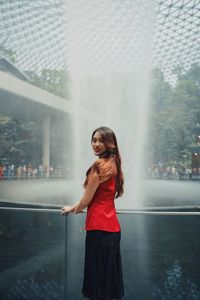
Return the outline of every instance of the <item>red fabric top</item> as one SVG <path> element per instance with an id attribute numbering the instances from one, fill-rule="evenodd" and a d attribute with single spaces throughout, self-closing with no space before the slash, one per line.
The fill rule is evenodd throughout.
<path id="1" fill-rule="evenodd" d="M 115 195 L 115 184 L 116 186 L 115 180 L 115 176 L 112 176 L 107 180 L 99 184 L 99 185 L 90 204 L 87 209 L 87 213 L 85 226 L 85 230 L 100 230 L 112 232 L 119 232 L 120 230 L 120 226 L 116 213 L 115 205 L 114 201 Z"/>

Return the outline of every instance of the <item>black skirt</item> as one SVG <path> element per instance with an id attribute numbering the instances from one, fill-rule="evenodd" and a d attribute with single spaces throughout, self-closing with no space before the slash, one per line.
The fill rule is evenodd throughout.
<path id="1" fill-rule="evenodd" d="M 91 231 L 87 231 L 86 237 L 85 252 L 84 278 L 82 292 L 83 296 L 91 300 L 119 300 L 123 297 L 124 293 L 122 270 L 121 258 L 120 251 L 120 246 L 121 232 L 110 232 L 98 230 L 93 230 Z"/>

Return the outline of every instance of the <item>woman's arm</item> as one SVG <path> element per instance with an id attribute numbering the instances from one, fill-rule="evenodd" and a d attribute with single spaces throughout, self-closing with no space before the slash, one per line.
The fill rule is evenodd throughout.
<path id="1" fill-rule="evenodd" d="M 81 211 L 89 205 L 92 200 L 95 193 L 98 187 L 100 182 L 99 177 L 98 175 L 94 176 L 93 176 L 90 178 L 86 187 L 83 195 L 78 203 L 71 206 L 66 206 L 61 209 L 61 214 L 69 213 L 72 212 L 76 214 L 80 213 Z"/>

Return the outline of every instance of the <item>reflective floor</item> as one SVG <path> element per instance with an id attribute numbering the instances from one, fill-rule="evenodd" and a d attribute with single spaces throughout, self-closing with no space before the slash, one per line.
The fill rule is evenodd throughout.
<path id="1" fill-rule="evenodd" d="M 41 300 L 49 299 L 66 300 L 82 299 L 81 292 L 83 273 L 84 245 L 85 233 L 82 229 L 85 218 L 84 214 L 74 216 L 62 217 L 57 210 L 36 208 L 17 209 L 12 207 L 7 209 L 0 208 L 0 247 L 1 251 L 0 270 L 0 299 Z M 176 300 L 181 299 L 189 300 L 200 299 L 200 242 L 199 238 L 200 230 L 200 220 L 199 215 L 188 215 L 182 211 L 182 215 L 176 212 L 176 214 L 162 215 L 158 212 L 154 214 L 134 213 L 119 214 L 122 231 L 121 247 L 125 288 L 125 299 L 151 300 L 162 299 Z"/>

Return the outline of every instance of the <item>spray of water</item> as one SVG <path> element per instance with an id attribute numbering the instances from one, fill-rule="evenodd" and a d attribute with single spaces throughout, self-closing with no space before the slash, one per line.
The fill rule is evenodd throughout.
<path id="1" fill-rule="evenodd" d="M 97 126 L 107 126 L 112 128 L 116 133 L 121 151 L 126 181 L 126 192 L 123 203 L 118 206 L 133 208 L 142 205 L 141 176 L 143 168 L 145 137 L 147 125 L 149 102 L 150 62 L 151 56 L 152 34 L 154 19 L 154 8 L 153 1 L 102 1 L 86 1 L 77 0 L 68 2 L 66 15 L 67 23 L 68 51 L 68 63 L 71 80 L 71 94 L 73 105 L 74 127 L 74 162 L 75 176 L 77 180 L 84 177 L 84 172 L 91 163 L 93 158 L 89 153 L 90 139 L 91 133 Z"/>

